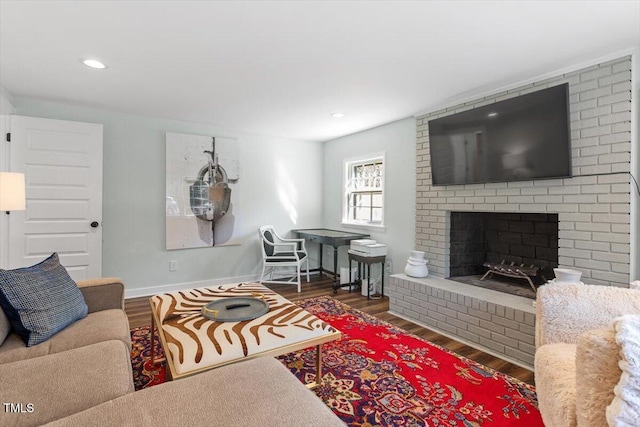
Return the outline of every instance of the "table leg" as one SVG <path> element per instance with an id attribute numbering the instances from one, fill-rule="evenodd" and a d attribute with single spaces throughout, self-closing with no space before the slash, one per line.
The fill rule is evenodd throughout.
<path id="1" fill-rule="evenodd" d="M 338 247 L 334 245 L 334 275 L 335 285 L 334 285 L 336 289 L 340 287 L 338 277 L 338 266 L 337 262 L 338 258 Z"/>
<path id="2" fill-rule="evenodd" d="M 348 271 L 349 277 L 349 292 L 350 294 L 352 289 L 351 272 L 352 260 L 350 256 L 349 259 Z"/>
<path id="3" fill-rule="evenodd" d="M 384 281 L 385 267 L 385 263 L 384 260 L 381 264 L 381 293 L 380 297 L 383 298 L 384 296 Z"/>
<path id="4" fill-rule="evenodd" d="M 155 332 L 154 334 L 155 326 L 155 322 L 153 314 L 151 314 L 150 338 L 151 347 L 150 354 L 150 358 L 151 364 L 155 364 Z"/>
<path id="5" fill-rule="evenodd" d="M 312 390 L 316 388 L 320 385 L 322 377 L 322 357 L 321 359 L 322 353 L 321 344 L 316 345 L 316 377 L 314 381 L 305 385 L 308 389 Z"/>
<path id="6" fill-rule="evenodd" d="M 367 298 L 369 301 L 370 297 L 370 291 L 371 285 L 370 281 L 371 275 L 371 263 L 367 264 Z"/>
<path id="7" fill-rule="evenodd" d="M 321 243 L 319 243 L 319 273 L 321 277 L 323 273 L 323 244 Z"/>

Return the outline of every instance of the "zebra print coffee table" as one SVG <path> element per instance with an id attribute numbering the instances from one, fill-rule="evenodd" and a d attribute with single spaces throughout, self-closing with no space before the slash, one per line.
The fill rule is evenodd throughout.
<path id="1" fill-rule="evenodd" d="M 262 356 L 274 357 L 316 345 L 316 357 L 317 379 L 321 378 L 321 344 L 341 338 L 341 333 L 327 323 L 259 283 L 243 283 L 179 291 L 151 296 L 150 301 L 152 314 L 151 339 L 153 352 L 154 331 L 156 327 L 166 356 L 169 379 L 178 379 L 228 364 Z M 210 302 L 222 298 L 255 296 L 258 293 L 269 305 L 269 311 L 256 319 L 238 322 L 218 322 L 202 316 L 201 308 Z M 153 363 L 159 362 L 152 352 L 151 359 Z M 312 389 L 317 384 L 313 383 L 306 386 Z"/>

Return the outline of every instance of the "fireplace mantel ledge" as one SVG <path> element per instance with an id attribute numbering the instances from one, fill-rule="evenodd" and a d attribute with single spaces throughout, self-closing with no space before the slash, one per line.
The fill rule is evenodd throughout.
<path id="1" fill-rule="evenodd" d="M 411 277 L 403 273 L 390 275 L 392 277 L 403 280 L 421 284 L 451 292 L 495 304 L 513 308 L 529 313 L 535 314 L 535 309 L 533 306 L 533 300 L 527 298 L 492 290 L 466 284 L 431 275 L 424 278 L 419 278 Z"/>

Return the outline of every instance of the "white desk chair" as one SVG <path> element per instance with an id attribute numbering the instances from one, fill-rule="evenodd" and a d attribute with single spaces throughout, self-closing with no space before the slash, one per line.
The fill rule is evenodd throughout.
<path id="1" fill-rule="evenodd" d="M 286 239 L 279 236 L 274 229 L 272 225 L 261 226 L 259 230 L 263 260 L 263 266 L 260 283 L 273 283 L 280 284 L 297 283 L 298 289 L 299 293 L 301 290 L 301 265 L 306 261 L 306 267 L 307 283 L 309 280 L 309 272 L 308 255 L 305 246 L 305 239 Z M 273 275 L 276 268 L 281 268 L 283 267 L 296 267 L 296 275 L 287 280 L 274 280 Z M 265 280 L 265 272 L 266 274 L 269 268 L 269 280 Z M 297 279 L 297 282 L 293 281 Z"/>

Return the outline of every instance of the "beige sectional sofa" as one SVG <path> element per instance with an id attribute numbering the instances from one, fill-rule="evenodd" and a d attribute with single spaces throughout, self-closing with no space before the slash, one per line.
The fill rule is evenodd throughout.
<path id="1" fill-rule="evenodd" d="M 124 311 L 124 284 L 118 279 L 100 279 L 77 282 L 89 308 L 89 314 L 41 344 L 28 348 L 16 334 L 10 334 L 0 346 L 0 425 L 83 425 L 157 425 L 284 426 L 341 426 L 345 425 L 319 399 L 293 376 L 283 365 L 273 358 L 260 358 L 227 366 L 188 378 L 134 392 L 130 355 L 131 349 L 128 320 Z"/>

